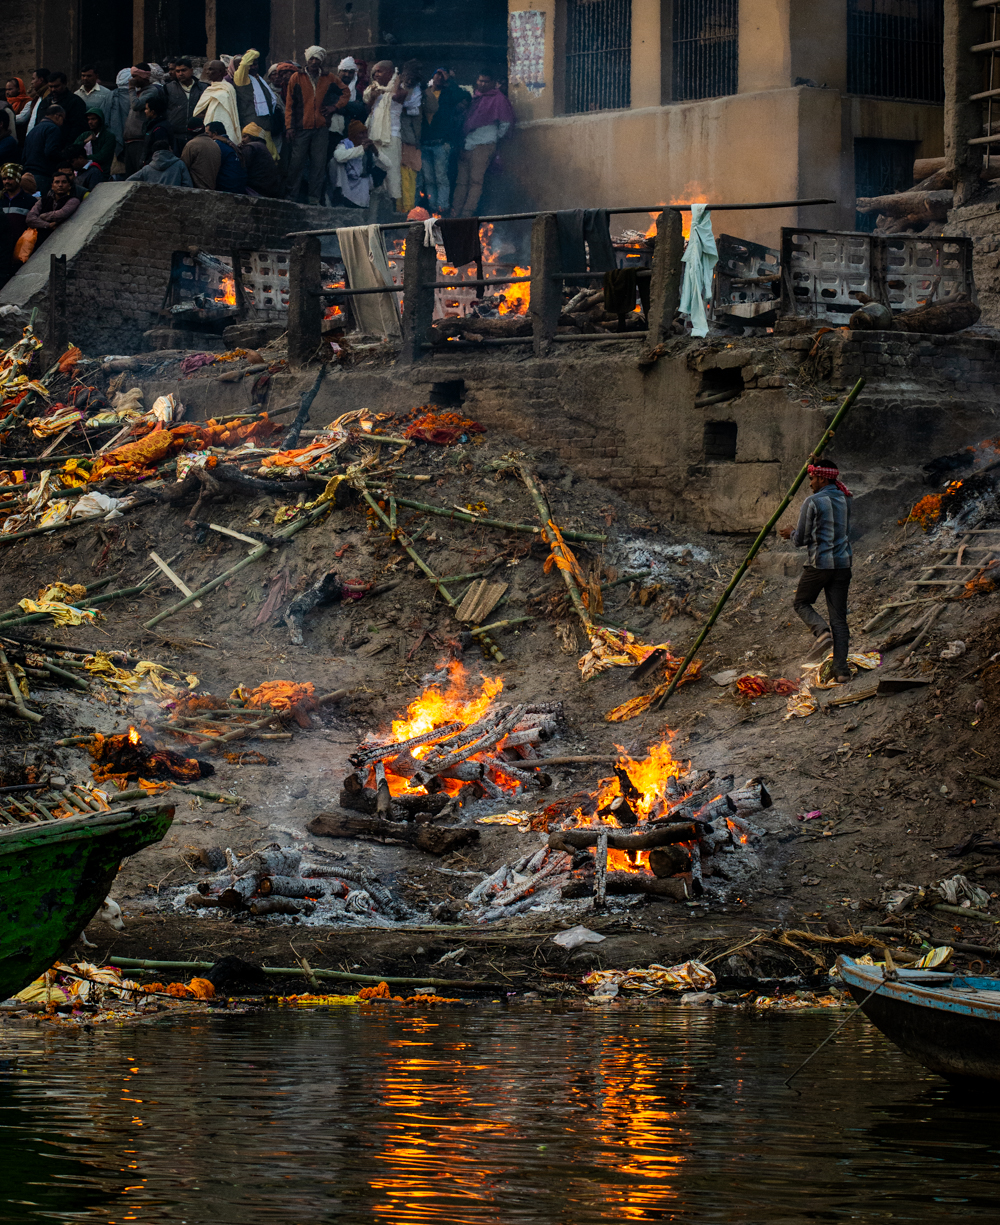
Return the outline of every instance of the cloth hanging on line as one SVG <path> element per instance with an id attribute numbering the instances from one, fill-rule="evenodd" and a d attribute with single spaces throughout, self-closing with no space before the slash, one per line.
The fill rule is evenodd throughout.
<path id="1" fill-rule="evenodd" d="M 336 233 L 345 268 L 349 288 L 373 288 L 392 284 L 382 232 L 378 225 L 339 228 Z M 401 335 L 399 307 L 396 293 L 358 295 L 351 298 L 351 309 L 361 331 L 374 336 L 397 337 Z"/>
<path id="2" fill-rule="evenodd" d="M 650 282 L 650 277 L 637 278 L 637 268 L 627 268 L 604 272 L 604 309 L 622 317 L 634 311 L 637 289 L 643 312 L 648 315 Z"/>
<path id="3" fill-rule="evenodd" d="M 480 223 L 478 217 L 455 219 L 440 219 L 439 226 L 448 262 L 458 267 L 471 263 L 481 261 L 482 253 L 479 230 Z"/>
<path id="4" fill-rule="evenodd" d="M 679 312 L 690 317 L 693 337 L 705 337 L 708 332 L 708 322 L 706 306 L 712 295 L 714 269 L 718 260 L 718 253 L 711 223 L 711 214 L 706 204 L 691 204 L 692 217 L 689 237 L 682 260 L 684 267 Z"/>
<path id="5" fill-rule="evenodd" d="M 610 235 L 608 212 L 604 209 L 558 210 L 556 217 L 560 256 L 560 271 L 564 273 L 580 273 L 588 271 L 603 272 L 615 270 L 617 263 Z"/>

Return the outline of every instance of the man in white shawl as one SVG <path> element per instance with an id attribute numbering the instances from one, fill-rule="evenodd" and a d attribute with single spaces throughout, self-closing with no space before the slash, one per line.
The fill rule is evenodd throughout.
<path id="1" fill-rule="evenodd" d="M 197 102 L 194 112 L 195 117 L 200 117 L 205 126 L 212 122 L 217 122 L 222 124 L 230 141 L 237 147 L 242 139 L 236 90 L 232 83 L 225 80 L 226 68 L 221 60 L 212 60 L 207 63 L 202 72 L 202 80 L 209 82 L 208 87 Z"/>
<path id="2" fill-rule="evenodd" d="M 420 96 L 419 88 L 396 72 L 392 61 L 384 60 L 375 64 L 372 73 L 372 82 L 364 92 L 364 100 L 372 109 L 367 122 L 370 137 L 379 152 L 380 160 L 388 167 L 386 186 L 394 201 L 402 198 L 402 142 L 400 132 L 401 119 L 404 108 L 410 113 L 411 102 L 415 102 L 415 114 L 419 114 Z"/>

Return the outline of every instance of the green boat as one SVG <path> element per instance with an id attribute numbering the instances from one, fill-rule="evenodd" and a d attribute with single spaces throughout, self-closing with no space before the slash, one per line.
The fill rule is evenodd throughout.
<path id="1" fill-rule="evenodd" d="M 173 819 L 174 807 L 158 804 L 0 828 L 0 1001 L 23 989 L 60 958 L 99 910 L 124 859 L 164 837 Z"/>

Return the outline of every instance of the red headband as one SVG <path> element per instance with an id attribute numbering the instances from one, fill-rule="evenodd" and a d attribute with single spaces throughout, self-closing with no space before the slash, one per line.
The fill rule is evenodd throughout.
<path id="1" fill-rule="evenodd" d="M 834 481 L 838 489 L 848 497 L 853 497 L 851 492 L 839 479 L 839 470 L 835 465 L 810 464 L 807 469 L 809 476 L 816 475 L 826 479 Z"/>

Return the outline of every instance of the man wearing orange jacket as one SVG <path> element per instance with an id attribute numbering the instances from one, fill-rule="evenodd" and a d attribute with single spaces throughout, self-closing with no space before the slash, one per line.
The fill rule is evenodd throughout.
<path id="1" fill-rule="evenodd" d="M 327 52 L 321 46 L 311 46 L 305 50 L 306 68 L 293 74 L 288 83 L 285 112 L 286 130 L 291 149 L 286 195 L 293 199 L 297 198 L 301 180 L 308 164 L 308 203 L 318 205 L 327 166 L 329 121 L 334 112 L 344 110 L 350 99 L 350 90 L 336 73 L 322 71 Z"/>

